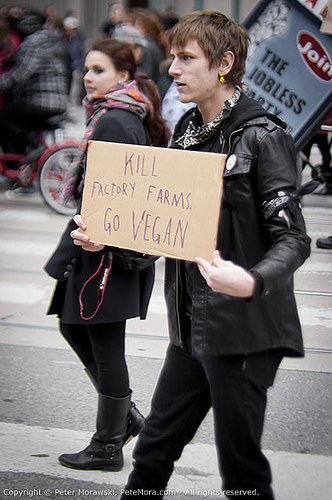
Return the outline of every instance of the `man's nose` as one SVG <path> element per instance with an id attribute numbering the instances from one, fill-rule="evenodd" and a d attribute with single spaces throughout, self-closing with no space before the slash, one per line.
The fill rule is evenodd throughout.
<path id="1" fill-rule="evenodd" d="M 180 70 L 177 65 L 175 61 L 176 60 L 173 60 L 169 68 L 169 70 L 168 70 L 170 75 L 173 76 L 177 74 L 179 74 Z"/>

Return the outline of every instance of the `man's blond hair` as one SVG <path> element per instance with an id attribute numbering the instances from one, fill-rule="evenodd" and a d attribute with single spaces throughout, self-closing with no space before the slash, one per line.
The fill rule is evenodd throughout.
<path id="1" fill-rule="evenodd" d="M 240 85 L 244 74 L 249 40 L 249 36 L 245 28 L 219 11 L 210 10 L 192 12 L 183 16 L 171 32 L 169 36 L 169 41 L 170 45 L 180 48 L 184 48 L 188 41 L 196 40 L 209 62 L 211 67 L 218 66 L 223 59 L 225 52 L 230 51 L 234 54 L 235 60 L 232 68 L 229 74 L 225 75 L 225 82 L 236 85 Z"/>

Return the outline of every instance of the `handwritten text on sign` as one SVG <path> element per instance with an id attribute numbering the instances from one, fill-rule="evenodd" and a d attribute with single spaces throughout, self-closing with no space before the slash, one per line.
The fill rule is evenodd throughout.
<path id="1" fill-rule="evenodd" d="M 222 181 L 225 156 L 219 154 L 194 152 L 106 142 L 91 141 L 89 145 L 86 176 L 83 197 L 82 215 L 87 227 L 87 233 L 93 241 L 109 245 L 155 255 L 161 255 L 189 260 L 194 260 L 198 255 L 209 260 L 216 245 L 217 232 L 222 192 Z"/>

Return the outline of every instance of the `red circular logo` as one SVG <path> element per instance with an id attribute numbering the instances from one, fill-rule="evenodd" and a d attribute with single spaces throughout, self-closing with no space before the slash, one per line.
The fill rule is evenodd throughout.
<path id="1" fill-rule="evenodd" d="M 332 65 L 328 54 L 324 48 L 318 40 L 311 33 L 302 31 L 297 34 L 297 47 L 303 59 L 313 73 L 319 78 L 324 81 L 329 82 L 332 78 Z"/>

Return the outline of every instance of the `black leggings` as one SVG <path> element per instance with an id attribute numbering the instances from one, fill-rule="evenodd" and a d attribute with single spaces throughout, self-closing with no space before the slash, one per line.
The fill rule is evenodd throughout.
<path id="1" fill-rule="evenodd" d="M 66 324 L 60 321 L 60 330 L 62 334 L 67 341 L 81 360 L 85 367 L 91 367 L 91 373 L 95 372 L 96 381 L 99 390 L 102 394 L 119 398 L 126 397 L 129 393 L 129 377 L 128 370 L 125 358 L 125 321 L 119 322 L 100 324 L 89 324 L 85 325 L 75 324 Z"/>

